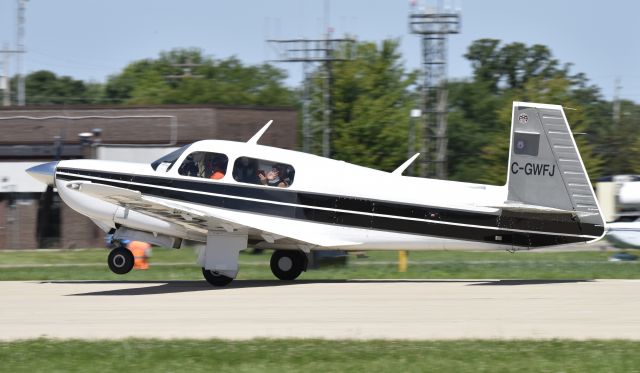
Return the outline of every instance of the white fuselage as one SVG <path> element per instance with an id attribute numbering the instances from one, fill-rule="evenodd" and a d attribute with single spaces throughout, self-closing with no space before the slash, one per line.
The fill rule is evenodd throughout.
<path id="1" fill-rule="evenodd" d="M 511 244 L 503 244 L 499 242 L 466 244 L 450 236 L 412 231 L 406 227 L 426 221 L 434 232 L 459 229 L 483 230 L 499 239 L 506 229 L 474 223 L 472 218 L 467 219 L 465 214 L 499 214 L 498 209 L 485 206 L 500 206 L 507 198 L 507 191 L 504 187 L 410 177 L 394 174 L 298 152 L 252 144 L 214 140 L 194 142 L 167 172 L 163 166 L 155 170 L 148 164 L 91 160 L 75 160 L 61 161 L 58 165 L 56 184 L 60 196 L 70 207 L 89 217 L 104 230 L 121 226 L 142 231 L 200 241 L 206 240 L 206 229 L 194 228 L 150 216 L 141 211 L 130 210 L 80 193 L 65 186 L 76 176 L 68 170 L 86 170 L 84 177 L 94 183 L 113 182 L 109 174 L 118 175 L 117 186 L 136 190 L 151 186 L 146 180 L 174 180 L 169 184 L 154 186 L 159 192 L 190 193 L 202 198 L 225 198 L 229 203 L 262 204 L 266 210 L 270 207 L 297 209 L 305 212 L 308 206 L 298 200 L 268 200 L 265 195 L 289 193 L 319 199 L 338 196 L 340 201 L 327 205 L 320 203 L 313 207 L 316 220 L 296 219 L 290 216 L 251 211 L 233 210 L 234 219 L 253 221 L 257 219 L 302 233 L 307 232 L 334 238 L 336 248 L 349 250 L 404 249 L 414 250 L 427 249 L 448 249 L 477 247 L 486 248 L 510 248 Z M 235 180 L 231 170 L 238 157 L 252 157 L 290 164 L 295 170 L 295 179 L 287 189 L 264 185 L 248 185 Z M 228 158 L 228 167 L 225 177 L 219 180 L 197 178 L 182 175 L 178 172 L 179 166 L 189 154 L 199 151 L 224 153 Z M 225 206 L 213 206 L 188 200 L 167 199 L 214 216 Z M 341 215 L 349 214 L 348 219 L 368 219 L 381 222 L 378 226 L 340 224 Z M 196 178 L 199 183 L 210 183 L 211 189 L 190 190 L 179 182 L 193 182 Z M 457 221 L 445 221 L 438 216 L 441 209 L 458 215 Z M 222 194 L 222 186 L 245 190 L 234 195 Z M 434 213 L 413 212 L 412 206 L 428 206 Z M 385 220 L 392 218 L 396 229 L 380 229 Z M 330 214 L 332 221 L 322 221 L 316 217 L 321 214 Z M 393 209 L 406 209 L 401 218 L 394 216 Z M 359 204 L 357 212 L 346 208 L 351 202 Z M 249 234 L 260 238 L 259 232 L 249 229 Z M 478 240 L 469 237 L 466 242 Z M 364 211 L 362 206 L 372 206 Z M 516 234 L 522 230 L 512 229 Z"/>

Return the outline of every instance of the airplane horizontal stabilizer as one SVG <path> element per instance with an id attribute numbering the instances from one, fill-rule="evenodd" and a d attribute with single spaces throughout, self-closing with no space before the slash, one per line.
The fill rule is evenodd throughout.
<path id="1" fill-rule="evenodd" d="M 500 209 L 503 211 L 519 212 L 526 213 L 539 213 L 576 215 L 581 216 L 585 216 L 586 213 L 580 212 L 582 211 L 566 210 L 543 206 L 527 204 L 515 203 L 505 203 L 505 204 L 486 206 L 482 206 L 485 207 Z M 597 214 L 596 212 L 591 214 Z"/>

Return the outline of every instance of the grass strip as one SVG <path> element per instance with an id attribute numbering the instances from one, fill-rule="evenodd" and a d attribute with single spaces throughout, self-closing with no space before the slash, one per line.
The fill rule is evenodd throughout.
<path id="1" fill-rule="evenodd" d="M 0 342 L 0 372 L 198 372 L 283 372 L 290 371 L 323 372 L 333 371 L 364 372 L 396 371 L 401 372 L 640 372 L 640 356 L 637 352 L 640 343 L 628 341 L 505 341 L 485 340 L 451 341 L 343 341 L 321 340 L 270 340 L 260 339 L 245 341 L 207 340 L 163 340 L 129 339 L 116 341 L 56 340 L 40 339 L 14 342 Z"/>
<path id="2" fill-rule="evenodd" d="M 480 252 L 434 251 L 430 252 L 410 252 L 408 272 L 398 272 L 396 252 L 371 252 L 363 259 L 351 254 L 347 266 L 331 266 L 305 272 L 299 277 L 306 280 L 327 279 L 357 279 L 368 278 L 391 279 L 428 279 L 483 278 L 560 280 L 575 279 L 640 279 L 640 261 L 624 262 L 608 262 L 611 252 L 520 252 L 513 254 L 502 252 Z M 0 280 L 107 280 L 112 281 L 135 280 L 201 280 L 200 269 L 195 265 L 195 251 L 187 248 L 182 250 L 154 249 L 150 269 L 145 271 L 135 271 L 123 276 L 115 275 L 109 271 L 106 265 L 107 249 L 63 251 L 0 252 Z M 257 255 L 242 253 L 240 257 L 240 271 L 237 279 L 275 279 L 269 268 L 270 251 Z"/>

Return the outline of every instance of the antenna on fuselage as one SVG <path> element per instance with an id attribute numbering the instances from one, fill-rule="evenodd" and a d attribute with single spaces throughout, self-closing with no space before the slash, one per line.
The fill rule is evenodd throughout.
<path id="1" fill-rule="evenodd" d="M 247 141 L 248 144 L 257 144 L 257 142 L 261 137 L 267 130 L 271 124 L 272 124 L 273 120 L 269 120 L 252 138 Z"/>
<path id="2" fill-rule="evenodd" d="M 393 171 L 392 174 L 402 175 L 402 174 L 415 160 L 420 154 L 421 153 L 416 153 L 415 155 L 410 158 L 406 161 L 400 166 Z"/>

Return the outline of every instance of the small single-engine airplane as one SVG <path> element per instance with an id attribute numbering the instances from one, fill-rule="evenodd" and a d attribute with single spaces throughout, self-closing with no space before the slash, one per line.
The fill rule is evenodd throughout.
<path id="1" fill-rule="evenodd" d="M 621 211 L 616 215 L 614 220 L 607 223 L 607 233 L 605 237 L 610 244 L 615 247 L 621 249 L 640 249 L 640 181 L 635 180 L 637 176 L 631 176 L 623 175 L 627 180 L 615 182 L 620 184 L 616 185 L 617 192 L 615 198 L 615 205 Z"/>
<path id="2" fill-rule="evenodd" d="M 624 211 L 617 215 L 615 220 L 607 224 L 607 231 L 606 238 L 613 246 L 623 249 L 640 249 L 640 182 L 636 181 L 631 181 L 627 182 L 623 182 L 619 189 L 617 197 L 617 202 Z"/>
<path id="3" fill-rule="evenodd" d="M 214 140 L 199 141 L 181 148 L 149 164 L 142 164 L 92 160 L 68 160 L 47 163 L 31 168 L 26 172 L 46 183 L 55 183 L 60 196 L 70 207 L 92 219 L 104 231 L 113 233 L 114 243 L 124 239 L 144 241 L 167 247 L 180 248 L 183 239 L 206 242 L 197 260 L 206 280 L 214 286 L 225 286 L 237 276 L 239 252 L 249 247 L 274 249 L 270 264 L 275 276 L 283 280 L 293 280 L 306 270 L 308 253 L 313 250 L 339 249 L 349 251 L 380 250 L 419 250 L 427 248 L 433 237 L 477 242 L 513 250 L 595 241 L 604 235 L 605 223 L 562 107 L 557 105 L 514 102 L 507 183 L 503 187 L 403 176 L 403 171 L 416 159 L 417 154 L 390 173 L 300 152 L 259 145 L 258 141 L 272 122 L 267 124 L 246 143 Z M 108 265 L 113 272 L 123 274 L 132 270 L 134 258 L 126 248 L 116 246 L 108 256 Z"/>
<path id="4" fill-rule="evenodd" d="M 635 212 L 631 213 L 621 213 L 616 220 L 607 224 L 607 230 L 606 239 L 615 247 L 623 249 L 640 249 L 640 212 Z"/>

